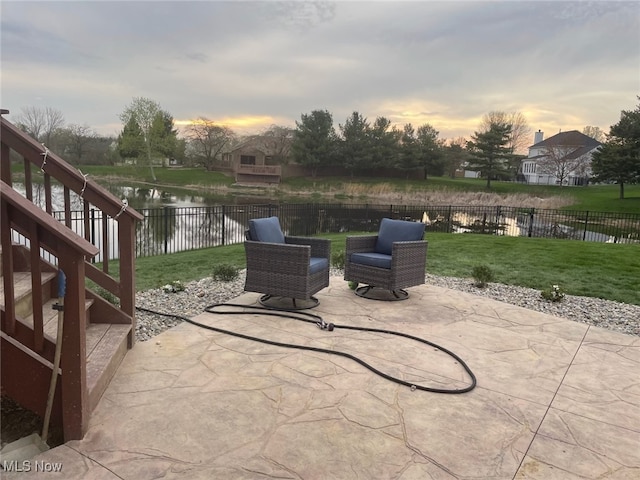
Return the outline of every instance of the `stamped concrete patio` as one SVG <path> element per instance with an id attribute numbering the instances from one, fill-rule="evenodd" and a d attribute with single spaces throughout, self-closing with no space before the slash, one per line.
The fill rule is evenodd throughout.
<path id="1" fill-rule="evenodd" d="M 397 330 L 427 339 L 457 353 L 477 375 L 478 387 L 467 394 L 451 395 L 415 391 L 381 378 L 350 359 L 334 355 L 270 346 L 214 332 L 184 323 L 144 343 L 138 343 L 126 358 L 94 413 L 88 433 L 82 441 L 73 441 L 36 457 L 41 462 L 62 462 L 62 473 L 7 473 L 5 478 L 124 479 L 439 479 L 640 479 L 640 339 L 531 311 L 469 294 L 428 285 L 412 288 L 408 301 L 390 303 L 362 299 L 354 295 L 341 278 L 332 278 L 330 287 L 319 293 L 320 305 L 313 311 L 338 327 L 331 333 L 312 324 L 251 313 L 230 316 L 198 315 L 196 321 L 267 339 L 349 352 L 387 373 L 421 385 L 460 388 L 470 381 L 460 366 L 438 350 L 404 338 L 339 329 L 342 324 Z M 255 304 L 258 295 L 247 293 L 233 302 Z"/>

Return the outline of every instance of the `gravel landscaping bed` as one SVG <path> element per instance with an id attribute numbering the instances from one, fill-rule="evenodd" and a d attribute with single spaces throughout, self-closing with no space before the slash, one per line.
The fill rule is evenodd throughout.
<path id="1" fill-rule="evenodd" d="M 539 290 L 495 283 L 489 283 L 486 288 L 479 288 L 473 285 L 473 280 L 450 277 L 443 277 L 427 274 L 425 279 L 427 284 L 456 290 L 483 296 L 540 312 L 579 322 L 609 329 L 622 333 L 640 336 L 640 306 L 593 298 L 567 295 L 560 302 L 552 302 L 542 299 Z M 137 306 L 156 311 L 184 316 L 190 318 L 203 312 L 204 308 L 212 304 L 226 302 L 244 293 L 244 271 L 241 271 L 237 279 L 227 282 L 206 278 L 186 284 L 184 291 L 173 293 L 165 293 L 161 288 L 138 293 L 135 298 Z M 139 341 L 145 341 L 178 324 L 182 320 L 163 317 L 138 311 L 136 336 Z M 343 275 L 340 270 L 332 270 L 331 275 Z"/>

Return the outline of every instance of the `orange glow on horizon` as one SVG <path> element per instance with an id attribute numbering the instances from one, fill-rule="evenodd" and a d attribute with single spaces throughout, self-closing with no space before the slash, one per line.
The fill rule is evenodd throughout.
<path id="1" fill-rule="evenodd" d="M 227 127 L 235 130 L 248 131 L 258 131 L 278 123 L 278 119 L 270 116 L 242 116 L 238 117 L 227 117 L 219 119 L 207 119 L 200 118 L 184 120 L 175 120 L 174 124 L 179 127 L 186 127 L 190 125 L 206 123 L 206 120 L 212 124 L 215 124 Z"/>

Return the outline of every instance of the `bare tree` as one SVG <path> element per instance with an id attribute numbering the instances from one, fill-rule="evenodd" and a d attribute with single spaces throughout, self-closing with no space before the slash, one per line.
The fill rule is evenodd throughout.
<path id="1" fill-rule="evenodd" d="M 295 129 L 283 126 L 271 125 L 259 136 L 260 140 L 266 151 L 272 158 L 275 163 L 280 164 L 287 164 L 289 159 L 293 138 L 295 133 Z"/>
<path id="2" fill-rule="evenodd" d="M 485 115 L 482 120 L 479 132 L 485 132 L 489 130 L 492 124 L 502 124 L 511 125 L 511 133 L 509 137 L 507 147 L 510 148 L 512 154 L 518 152 L 524 152 L 531 143 L 531 130 L 526 119 L 522 113 L 518 112 L 512 112 L 492 111 Z"/>
<path id="3" fill-rule="evenodd" d="M 193 151 L 203 160 L 205 168 L 209 171 L 213 169 L 225 146 L 229 144 L 234 140 L 235 134 L 230 128 L 218 124 L 204 117 L 200 117 L 185 128 L 187 138 Z"/>
<path id="4" fill-rule="evenodd" d="M 595 126 L 585 126 L 582 132 L 583 134 L 600 142 L 604 143 L 606 139 L 605 133 L 599 127 Z"/>
<path id="5" fill-rule="evenodd" d="M 83 125 L 71 124 L 66 128 L 68 139 L 68 148 L 73 157 L 79 162 L 81 162 L 84 153 L 86 152 L 87 148 L 97 136 L 97 134 L 89 125 L 85 124 Z"/>
<path id="6" fill-rule="evenodd" d="M 157 181 L 153 166 L 152 155 L 156 150 L 155 139 L 153 133 L 154 123 L 159 116 L 170 116 L 168 113 L 163 111 L 158 103 L 148 98 L 142 97 L 135 97 L 130 105 L 126 107 L 119 117 L 125 126 L 133 121 L 137 124 L 142 133 L 143 141 L 145 146 L 147 161 L 150 168 L 153 181 Z"/>
<path id="7" fill-rule="evenodd" d="M 456 173 L 463 164 L 469 160 L 469 154 L 466 149 L 468 141 L 463 137 L 456 137 L 458 138 L 453 138 L 448 141 L 448 145 L 443 146 L 445 162 L 445 167 L 449 176 L 455 179 Z"/>
<path id="8" fill-rule="evenodd" d="M 572 146 L 548 146 L 544 152 L 544 157 L 538 160 L 538 172 L 555 176 L 559 185 L 561 186 L 565 185 L 570 175 L 583 176 L 587 173 L 589 159 L 585 155 L 579 156 L 575 156 L 576 147 Z"/>
<path id="9" fill-rule="evenodd" d="M 64 116 L 61 111 L 50 107 L 43 107 L 30 106 L 21 108 L 21 114 L 18 115 L 16 121 L 20 128 L 38 141 L 43 143 L 49 147 L 52 146 L 51 143 L 55 133 L 64 126 Z"/>

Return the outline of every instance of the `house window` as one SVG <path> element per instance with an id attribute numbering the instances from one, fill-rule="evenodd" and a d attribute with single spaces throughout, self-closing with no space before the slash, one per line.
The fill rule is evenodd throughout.
<path id="1" fill-rule="evenodd" d="M 245 165 L 255 165 L 256 163 L 256 158 L 255 156 L 245 155 L 241 155 L 240 158 L 240 164 Z"/>

